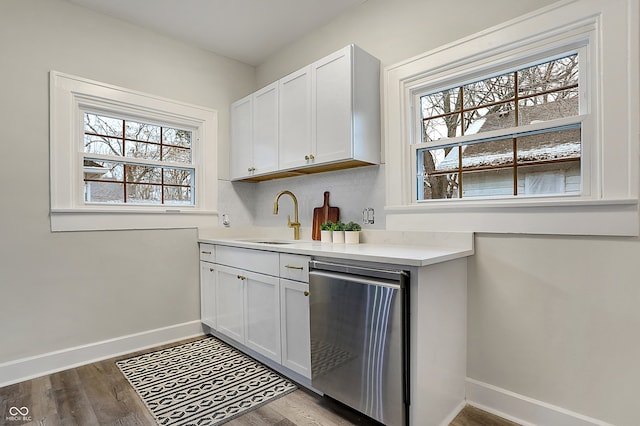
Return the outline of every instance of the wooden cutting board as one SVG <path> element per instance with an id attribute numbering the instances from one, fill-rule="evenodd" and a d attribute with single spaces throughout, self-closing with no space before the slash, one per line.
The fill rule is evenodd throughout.
<path id="1" fill-rule="evenodd" d="M 326 190 L 324 193 L 324 202 L 322 206 L 314 208 L 313 212 L 312 235 L 312 240 L 320 240 L 321 233 L 320 232 L 320 228 L 321 224 L 327 221 L 337 222 L 339 219 L 339 208 L 329 206 L 329 197 L 330 193 Z"/>

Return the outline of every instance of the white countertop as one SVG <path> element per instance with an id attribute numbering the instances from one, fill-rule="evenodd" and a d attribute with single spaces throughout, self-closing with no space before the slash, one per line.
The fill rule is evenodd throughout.
<path id="1" fill-rule="evenodd" d="M 320 241 L 304 240 L 290 240 L 271 236 L 267 233 L 262 236 L 254 234 L 250 237 L 222 231 L 201 232 L 199 236 L 199 242 L 261 250 L 351 260 L 385 263 L 410 266 L 424 266 L 473 255 L 473 233 L 435 233 L 379 231 L 363 231 L 361 235 L 362 242 L 358 244 L 321 243 Z M 271 241 L 276 243 L 262 243 L 258 241 Z"/>

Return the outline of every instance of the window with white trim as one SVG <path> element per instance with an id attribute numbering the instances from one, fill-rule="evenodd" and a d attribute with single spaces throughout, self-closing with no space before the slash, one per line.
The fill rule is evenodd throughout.
<path id="1" fill-rule="evenodd" d="M 216 184 L 216 138 L 217 126 L 216 111 L 52 71 L 51 76 L 51 224 L 53 231 L 76 230 L 177 228 L 208 226 L 215 222 L 217 198 Z"/>
<path id="2" fill-rule="evenodd" d="M 389 230 L 461 231 L 585 235 L 638 235 L 640 231 L 638 200 L 639 174 L 639 62 L 637 53 L 639 44 L 638 3 L 632 0 L 613 0 L 609 2 L 580 0 L 556 3 L 387 68 L 385 72 L 386 134 L 386 222 Z"/>
<path id="3" fill-rule="evenodd" d="M 412 146 L 416 151 L 417 201 L 440 199 L 484 197 L 581 194 L 581 123 L 584 118 L 579 115 L 579 53 L 572 53 L 566 56 L 530 65 L 521 66 L 465 84 L 433 90 L 417 96 L 419 114 L 416 118 L 421 126 L 420 139 Z"/>

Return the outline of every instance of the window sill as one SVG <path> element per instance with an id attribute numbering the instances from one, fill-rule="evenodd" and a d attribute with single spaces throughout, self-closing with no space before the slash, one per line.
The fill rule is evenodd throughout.
<path id="1" fill-rule="evenodd" d="M 218 214 L 216 211 L 199 210 L 180 208 L 147 209 L 141 208 L 131 209 L 95 207 L 80 209 L 52 209 L 50 215 L 52 232 L 77 231 L 122 230 L 165 229 L 194 228 L 206 227 L 216 223 Z"/>
<path id="2" fill-rule="evenodd" d="M 398 230 L 420 229 L 425 231 L 474 232 L 532 234 L 613 236 L 640 236 L 640 227 L 639 204 L 637 199 L 619 199 L 603 200 L 565 199 L 491 200 L 448 200 L 400 206 L 386 206 L 387 216 L 386 221 L 389 229 Z"/>

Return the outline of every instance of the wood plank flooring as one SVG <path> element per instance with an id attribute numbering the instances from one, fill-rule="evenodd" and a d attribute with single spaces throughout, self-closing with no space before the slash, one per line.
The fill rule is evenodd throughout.
<path id="1" fill-rule="evenodd" d="M 135 392 L 116 366 L 114 361 L 150 351 L 194 340 L 190 339 L 156 348 L 90 364 L 0 388 L 0 425 L 79 426 L 107 425 L 120 426 L 155 426 L 155 421 Z M 378 425 L 380 424 L 328 398 L 323 398 L 306 390 L 299 389 L 227 423 L 230 426 L 274 426 L 317 425 L 321 426 Z M 517 426 L 516 424 L 492 415 L 468 405 L 449 426 Z M 9 418 L 9 407 L 28 407 L 30 420 L 24 421 Z"/>

